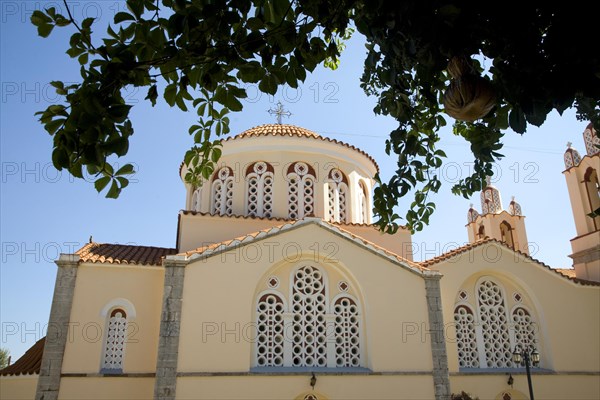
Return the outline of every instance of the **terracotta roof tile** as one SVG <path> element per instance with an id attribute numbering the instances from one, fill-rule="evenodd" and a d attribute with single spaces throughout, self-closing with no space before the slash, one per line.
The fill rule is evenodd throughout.
<path id="1" fill-rule="evenodd" d="M 574 269 L 556 269 L 556 271 L 570 278 L 576 278 L 576 274 Z"/>
<path id="2" fill-rule="evenodd" d="M 539 260 L 534 258 L 527 254 L 513 249 L 503 242 L 492 238 L 486 238 L 463 246 L 455 249 L 436 257 L 423 261 L 419 263 L 421 266 L 430 268 L 431 266 L 461 254 L 488 243 L 496 243 L 514 252 L 547 269 L 552 271 L 562 277 L 582 285 L 596 286 L 600 286 L 600 282 L 590 281 L 582 279 L 576 278 L 574 272 L 563 273 L 563 271 L 575 271 L 568 269 L 557 269 L 553 268 Z"/>
<path id="3" fill-rule="evenodd" d="M 183 215 L 192 215 L 211 216 L 221 218 L 246 219 L 268 220 L 277 221 L 297 221 L 297 219 L 293 219 L 281 217 L 261 217 L 250 215 L 217 215 L 205 212 L 201 212 L 192 210 L 180 210 Z M 326 222 L 332 225 L 339 226 L 352 226 L 371 227 L 376 228 L 375 224 L 356 223 L 338 222 Z M 399 228 L 404 230 L 408 229 L 404 226 L 400 226 Z"/>
<path id="4" fill-rule="evenodd" d="M 367 157 L 379 172 L 379 167 L 377 163 L 369 154 L 354 146 L 344 142 L 322 136 L 314 132 L 304 128 L 293 125 L 283 124 L 266 124 L 251 128 L 237 135 L 226 138 L 224 141 L 235 140 L 244 138 L 266 136 L 293 136 L 310 138 L 341 145 L 358 152 Z"/>
<path id="5" fill-rule="evenodd" d="M 122 264 L 157 265 L 162 265 L 162 260 L 166 255 L 175 254 L 177 249 L 171 248 L 166 248 L 145 246 L 114 244 L 104 244 L 92 242 L 86 245 L 76 252 L 80 257 L 81 262 L 99 263 Z"/>
<path id="6" fill-rule="evenodd" d="M 0 376 L 11 376 L 26 375 L 39 374 L 46 337 L 39 340 L 20 357 L 16 362 L 1 370 L 0 371 Z"/>
<path id="7" fill-rule="evenodd" d="M 185 215 L 193 215 L 210 216 L 222 218 L 243 219 L 271 220 L 274 221 L 294 221 L 293 219 L 278 217 L 261 217 L 250 215 L 216 215 L 209 213 L 190 210 L 181 210 L 181 213 Z"/>
<path id="8" fill-rule="evenodd" d="M 232 138 L 233 139 L 255 136 L 300 136 L 318 138 L 322 138 L 320 135 L 310 130 L 293 125 L 285 124 L 265 124 L 248 129 Z"/>

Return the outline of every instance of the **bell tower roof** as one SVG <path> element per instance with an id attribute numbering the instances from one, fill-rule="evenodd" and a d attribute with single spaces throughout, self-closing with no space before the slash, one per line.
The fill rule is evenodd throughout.
<path id="1" fill-rule="evenodd" d="M 581 156 L 579 152 L 574 148 L 572 147 L 572 143 L 568 141 L 567 145 L 567 149 L 565 151 L 564 156 L 564 160 L 565 168 L 568 169 L 572 167 L 577 166 L 581 161 Z"/>

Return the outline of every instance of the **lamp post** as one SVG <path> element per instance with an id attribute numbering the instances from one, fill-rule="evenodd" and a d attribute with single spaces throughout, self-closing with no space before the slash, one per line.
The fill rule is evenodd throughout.
<path id="1" fill-rule="evenodd" d="M 530 369 L 530 365 L 537 366 L 540 361 L 540 355 L 538 351 L 534 347 L 521 349 L 519 346 L 516 346 L 512 356 L 513 356 L 513 362 L 518 365 L 525 365 L 527 375 L 529 392 L 530 396 L 530 400 L 534 400 Z"/>

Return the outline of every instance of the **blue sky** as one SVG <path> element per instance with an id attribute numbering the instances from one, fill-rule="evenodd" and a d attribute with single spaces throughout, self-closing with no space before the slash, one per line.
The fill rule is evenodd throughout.
<path id="1" fill-rule="evenodd" d="M 109 200 L 96 193 L 92 185 L 55 170 L 50 160 L 52 141 L 33 115 L 58 99 L 49 82 L 55 79 L 73 83 L 79 79 L 78 64 L 65 54 L 72 28 L 57 29 L 48 39 L 39 38 L 29 19 L 32 11 L 50 5 L 65 13 L 60 1 L 4 1 L 0 3 L 0 52 L 1 112 L 0 116 L 1 172 L 1 224 L 0 311 L 1 331 L 0 346 L 9 348 L 14 360 L 44 334 L 49 314 L 56 269 L 53 262 L 60 253 L 70 253 L 86 244 L 91 234 L 97 242 L 175 247 L 177 212 L 184 207 L 185 192 L 177 171 L 185 152 L 193 143 L 186 130 L 195 120 L 195 113 L 185 113 L 161 104 L 153 108 L 144 101 L 145 90 L 132 90 L 125 96 L 134 107 L 131 116 L 136 132 L 131 141 L 129 154 L 118 164 L 133 163 L 139 172 L 118 200 Z M 505 208 L 514 194 L 522 206 L 532 255 L 555 268 L 571 267 L 569 239 L 576 235 L 564 176 L 562 155 L 568 140 L 583 153 L 582 133 L 587 123 L 577 121 L 571 109 L 561 116 L 554 112 L 541 128 L 530 127 L 524 136 L 508 131 L 503 140 L 505 158 L 497 166 L 493 181 L 501 191 Z M 275 98 L 259 93 L 256 86 L 249 85 L 243 112 L 230 116 L 233 135 L 256 125 L 275 122 L 267 112 L 279 100 L 294 114 L 284 121 L 357 146 L 378 160 L 384 180 L 394 171 L 395 160 L 384 154 L 385 137 L 395 126 L 394 120 L 373 114 L 375 99 L 367 97 L 358 86 L 365 51 L 361 37 L 357 34 L 348 44 L 338 71 L 317 69 L 299 89 L 283 88 Z M 444 185 L 435 199 L 437 209 L 429 226 L 414 236 L 417 260 L 428 258 L 467 243 L 466 214 L 470 201 L 450 194 L 452 184 L 470 173 L 472 158 L 467 142 L 453 135 L 449 126 L 441 132 L 441 146 L 449 156 L 440 172 Z M 97 17 L 100 25 L 106 25 L 115 13 L 124 9 L 124 1 L 72 1 L 74 18 Z M 399 213 L 403 215 L 412 198 L 401 199 Z M 480 210 L 479 200 L 476 196 L 472 201 Z"/>

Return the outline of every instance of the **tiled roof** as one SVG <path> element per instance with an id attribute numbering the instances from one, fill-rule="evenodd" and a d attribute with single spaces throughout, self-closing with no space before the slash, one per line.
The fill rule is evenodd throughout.
<path id="1" fill-rule="evenodd" d="M 24 375 L 39 374 L 43 352 L 46 338 L 44 337 L 39 340 L 20 357 L 16 362 L 1 370 L 0 371 L 0 376 L 11 376 Z"/>
<path id="2" fill-rule="evenodd" d="M 295 221 L 289 218 L 275 217 L 262 217 L 250 215 L 216 215 L 209 213 L 190 210 L 181 210 L 181 213 L 185 215 L 195 215 L 208 216 L 212 216 L 220 218 L 243 219 L 250 219 L 278 221 Z"/>
<path id="3" fill-rule="evenodd" d="M 86 245 L 76 252 L 80 257 L 81 262 L 99 263 L 122 264 L 157 265 L 162 265 L 162 260 L 166 255 L 175 254 L 177 249 L 171 248 L 166 248 L 145 246 L 114 244 L 106 244 L 91 242 Z"/>
<path id="4" fill-rule="evenodd" d="M 574 269 L 556 269 L 556 271 L 570 278 L 576 278 L 576 274 Z"/>
<path id="5" fill-rule="evenodd" d="M 296 136 L 305 137 L 322 138 L 321 136 L 314 132 L 304 128 L 293 125 L 283 124 L 266 124 L 251 128 L 233 137 L 232 139 L 255 136 Z"/>
<path id="6" fill-rule="evenodd" d="M 566 271 L 575 271 L 568 269 L 557 269 L 553 268 L 539 260 L 534 258 L 527 254 L 513 249 L 505 243 L 492 238 L 487 238 L 457 248 L 439 256 L 420 262 L 419 265 L 429 268 L 434 265 L 469 251 L 480 246 L 491 243 L 495 243 L 504 247 L 549 270 L 550 270 L 558 275 L 571 281 L 583 285 L 596 286 L 600 286 L 600 282 L 590 281 L 582 279 L 576 278 L 574 272 L 563 273 Z"/>
<path id="7" fill-rule="evenodd" d="M 440 255 L 427 260 L 422 261 L 419 264 L 425 267 L 429 267 L 433 265 L 441 262 L 458 255 L 466 252 L 474 248 L 484 244 L 497 241 L 495 239 L 487 238 L 471 243 L 465 245 L 449 251 Z"/>
<path id="8" fill-rule="evenodd" d="M 227 240 L 205 246 L 176 255 L 191 260 L 202 255 L 209 256 L 214 253 L 227 250 L 274 234 L 304 225 L 313 224 L 317 225 L 341 235 L 352 241 L 356 242 L 369 249 L 389 259 L 391 259 L 404 265 L 416 272 L 423 272 L 430 271 L 428 268 L 418 263 L 412 262 L 394 253 L 347 230 L 319 218 L 306 218 L 302 220 L 293 221 L 271 227 L 232 239 Z"/>
<path id="9" fill-rule="evenodd" d="M 262 217 L 251 215 L 217 215 L 210 213 L 191 210 L 181 210 L 182 215 L 190 215 L 211 216 L 221 218 L 244 219 L 262 220 L 279 221 L 285 222 L 286 221 L 296 221 L 296 219 L 293 219 L 281 217 Z M 354 226 L 369 227 L 376 228 L 375 224 L 370 224 L 349 222 L 326 222 L 330 224 L 343 227 L 344 226 Z M 400 226 L 399 229 L 407 230 L 408 229 L 404 226 Z"/>
<path id="10" fill-rule="evenodd" d="M 266 136 L 275 136 L 304 137 L 337 144 L 341 145 L 358 152 L 367 157 L 379 172 L 379 167 L 377 163 L 369 154 L 354 146 L 344 142 L 322 136 L 314 132 L 304 128 L 292 125 L 284 124 L 266 124 L 251 128 L 237 135 L 226 138 L 224 141 L 235 140 L 244 138 Z"/>

